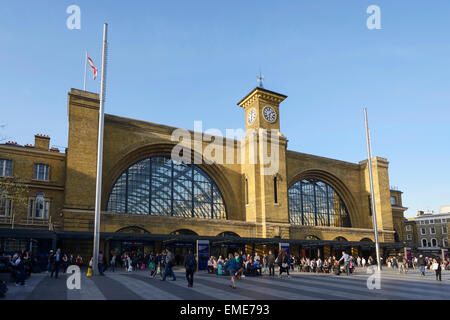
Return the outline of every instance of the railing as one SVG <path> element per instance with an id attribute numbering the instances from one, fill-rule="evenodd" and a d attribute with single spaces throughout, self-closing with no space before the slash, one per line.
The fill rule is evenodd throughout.
<path id="1" fill-rule="evenodd" d="M 48 230 L 54 230 L 57 225 L 53 223 L 51 217 L 48 219 L 42 219 L 29 217 L 20 219 L 16 218 L 14 214 L 10 217 L 0 217 L 0 224 L 3 224 L 10 225 L 12 230 L 16 226 L 21 226 L 48 227 Z"/>

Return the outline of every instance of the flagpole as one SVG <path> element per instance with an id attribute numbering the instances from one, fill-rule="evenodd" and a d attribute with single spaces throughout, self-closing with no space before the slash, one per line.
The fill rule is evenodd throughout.
<path id="1" fill-rule="evenodd" d="M 368 158 L 369 174 L 371 193 L 371 201 L 373 216 L 373 220 L 375 239 L 377 266 L 378 271 L 382 270 L 381 269 L 380 259 L 378 234 L 377 221 L 376 209 L 374 193 L 373 175 L 372 170 L 372 156 L 371 147 L 370 134 L 368 124 L 367 111 L 364 107 L 364 115 L 366 135 L 366 142 Z"/>
<path id="2" fill-rule="evenodd" d="M 84 91 L 86 91 L 86 81 L 87 67 L 88 53 L 86 50 L 85 59 L 85 65 L 84 80 Z"/>
<path id="3" fill-rule="evenodd" d="M 105 23 L 103 30 L 103 39 L 102 62 L 101 79 L 100 98 L 99 121 L 98 141 L 97 160 L 96 190 L 95 203 L 94 239 L 93 258 L 93 273 L 94 275 L 98 274 L 98 261 L 100 238 L 101 205 L 101 192 L 102 176 L 103 140 L 104 118 L 104 110 L 106 82 L 106 66 L 107 44 L 107 23 Z"/>

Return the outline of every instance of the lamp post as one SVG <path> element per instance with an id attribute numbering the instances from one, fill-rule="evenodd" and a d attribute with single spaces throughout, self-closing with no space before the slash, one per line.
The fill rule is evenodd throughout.
<path id="1" fill-rule="evenodd" d="M 105 98 L 106 76 L 106 66 L 107 44 L 107 25 L 105 22 L 103 30 L 103 38 L 102 61 L 101 81 L 100 96 L 99 121 L 98 141 L 97 160 L 96 190 L 95 205 L 94 237 L 93 260 L 92 270 L 94 275 L 98 274 L 98 258 L 99 252 L 100 232 L 101 210 L 101 195 L 102 173 L 103 134 L 104 128 L 104 106 Z"/>
<path id="2" fill-rule="evenodd" d="M 367 111 L 364 107 L 364 115 L 366 135 L 366 142 L 368 159 L 369 175 L 370 181 L 371 197 L 371 201 L 373 216 L 373 221 L 375 237 L 376 254 L 378 271 L 382 270 L 381 269 L 379 247 L 378 232 L 377 223 L 376 208 L 374 194 L 373 176 L 372 171 L 372 160 L 371 147 L 370 134 L 368 124 Z"/>

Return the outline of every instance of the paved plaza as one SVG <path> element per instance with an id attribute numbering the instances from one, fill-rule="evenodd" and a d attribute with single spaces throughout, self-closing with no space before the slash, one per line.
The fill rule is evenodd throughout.
<path id="1" fill-rule="evenodd" d="M 105 272 L 105 276 L 87 277 L 85 271 L 81 276 L 81 290 L 68 290 L 66 283 L 67 275 L 63 274 L 56 280 L 45 273 L 35 274 L 28 280 L 26 287 L 16 287 L 13 283 L 9 283 L 9 290 L 5 299 L 50 300 L 162 300 L 277 300 L 282 299 L 305 300 L 331 300 L 341 299 L 360 300 L 375 299 L 379 300 L 394 299 L 406 300 L 411 299 L 427 300 L 432 299 L 450 299 L 450 271 L 443 271 L 442 282 L 435 281 L 434 272 L 428 271 L 425 278 L 421 277 L 417 270 L 412 270 L 406 275 L 402 275 L 390 270 L 383 270 L 381 276 L 381 289 L 368 290 L 367 285 L 367 280 L 369 276 L 364 269 L 350 276 L 342 275 L 338 276 L 327 274 L 301 273 L 291 273 L 291 279 L 265 276 L 259 277 L 247 277 L 237 282 L 237 289 L 229 288 L 229 277 L 197 272 L 195 276 L 193 288 L 188 288 L 182 269 L 176 269 L 177 280 L 161 282 L 158 277 L 151 279 L 147 271 L 125 272 L 121 271 L 111 272 Z"/>

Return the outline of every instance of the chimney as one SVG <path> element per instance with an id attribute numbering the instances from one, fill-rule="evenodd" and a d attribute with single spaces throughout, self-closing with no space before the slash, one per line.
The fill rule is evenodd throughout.
<path id="1" fill-rule="evenodd" d="M 46 135 L 38 134 L 36 134 L 35 137 L 35 147 L 36 149 L 48 151 L 49 150 L 50 142 L 50 137 Z"/>
<path id="2" fill-rule="evenodd" d="M 418 212 L 417 216 L 421 216 L 424 215 L 424 211 L 418 211 Z"/>

